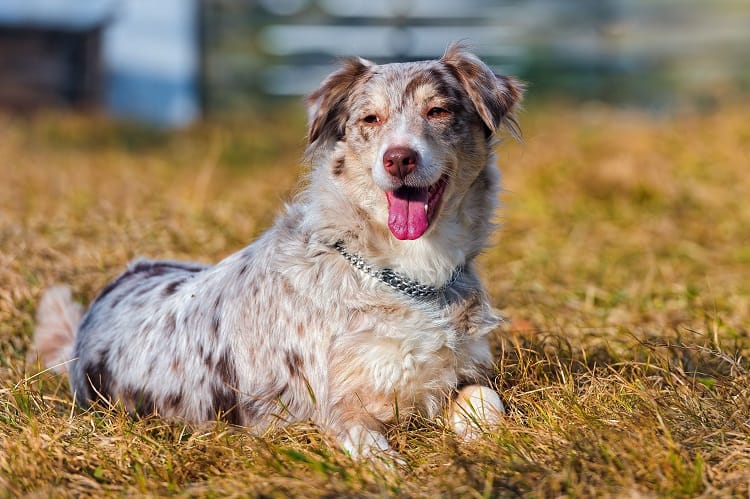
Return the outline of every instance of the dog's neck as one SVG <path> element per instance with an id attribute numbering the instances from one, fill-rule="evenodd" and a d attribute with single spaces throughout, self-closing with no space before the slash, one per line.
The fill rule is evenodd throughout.
<path id="1" fill-rule="evenodd" d="M 464 265 L 455 268 L 450 278 L 439 287 L 427 284 L 421 283 L 388 268 L 379 269 L 375 267 L 359 254 L 348 252 L 343 241 L 337 241 L 333 246 L 351 265 L 363 273 L 380 281 L 400 293 L 415 299 L 423 301 L 439 301 L 456 282 L 464 271 Z"/>

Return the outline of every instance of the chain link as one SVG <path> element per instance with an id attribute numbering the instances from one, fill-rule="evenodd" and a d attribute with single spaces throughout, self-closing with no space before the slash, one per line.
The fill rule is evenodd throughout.
<path id="1" fill-rule="evenodd" d="M 422 284 L 388 268 L 380 270 L 376 270 L 360 255 L 351 253 L 346 250 L 343 245 L 343 241 L 338 241 L 333 246 L 351 265 L 368 275 L 375 278 L 402 293 L 410 297 L 423 299 L 436 297 L 456 282 L 463 270 L 463 266 L 460 266 L 455 269 L 450 279 L 440 287 Z"/>

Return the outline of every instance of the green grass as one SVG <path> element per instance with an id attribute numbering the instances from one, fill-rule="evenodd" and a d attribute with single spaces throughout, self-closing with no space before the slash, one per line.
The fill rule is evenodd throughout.
<path id="1" fill-rule="evenodd" d="M 550 105 L 523 113 L 524 145 L 507 141 L 499 150 L 505 186 L 497 243 L 482 256 L 483 275 L 496 304 L 510 321 L 492 334 L 496 358 L 496 383 L 510 409 L 507 417 L 480 440 L 464 445 L 437 423 L 413 418 L 392 429 L 389 441 L 405 457 L 406 467 L 395 470 L 352 461 L 311 427 L 301 425 L 258 436 L 221 424 L 195 428 L 154 418 L 134 420 L 115 407 L 84 411 L 72 406 L 67 380 L 25 361 L 41 290 L 55 283 L 68 283 L 85 303 L 136 255 L 213 262 L 249 243 L 271 223 L 282 202 L 295 192 L 304 141 L 304 117 L 298 108 L 260 117 L 204 125 L 172 135 L 114 123 L 98 118 L 51 114 L 27 118 L 0 116 L 0 496 L 161 495 L 202 496 L 268 495 L 273 496 L 361 495 L 448 496 L 585 496 L 651 494 L 670 497 L 747 495 L 750 464 L 750 252 L 750 120 L 750 104 L 733 102 L 711 113 L 658 117 L 602 107 Z"/>

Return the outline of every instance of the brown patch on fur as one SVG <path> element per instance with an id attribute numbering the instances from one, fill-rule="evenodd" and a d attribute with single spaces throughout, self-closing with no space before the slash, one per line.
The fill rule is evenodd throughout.
<path id="1" fill-rule="evenodd" d="M 345 165 L 345 159 L 344 157 L 340 157 L 335 160 L 333 165 L 332 172 L 334 176 L 339 176 L 344 173 Z"/>
<path id="2" fill-rule="evenodd" d="M 345 136 L 345 126 L 347 115 L 347 101 L 356 85 L 361 82 L 369 70 L 369 63 L 361 59 L 350 58 L 344 60 L 341 69 L 328 76 L 319 88 L 310 94 L 307 99 L 308 106 L 312 111 L 308 140 L 310 144 L 320 141 L 324 143 L 333 140 L 339 140 Z"/>
<path id="3" fill-rule="evenodd" d="M 381 304 L 383 305 L 370 305 L 365 307 L 361 307 L 357 310 L 364 315 L 368 315 L 374 313 L 383 316 L 391 317 L 397 314 L 400 314 L 404 312 L 404 307 L 399 305 Z"/>
<path id="4" fill-rule="evenodd" d="M 105 351 L 100 354 L 99 361 L 95 364 L 90 364 L 84 368 L 83 372 L 89 383 L 92 390 L 89 400 L 93 400 L 99 397 L 104 398 L 109 398 L 111 391 L 112 376 L 106 362 L 107 352 Z"/>
<path id="5" fill-rule="evenodd" d="M 455 326 L 457 331 L 469 335 L 471 330 L 475 327 L 477 316 L 477 309 L 481 309 L 482 302 L 480 298 L 477 294 L 473 294 L 462 303 L 455 318 Z"/>
<path id="6" fill-rule="evenodd" d="M 233 360 L 231 359 L 229 351 L 226 349 L 220 357 L 216 365 L 216 369 L 222 381 L 227 385 L 233 388 L 236 388 L 237 380 L 237 376 Z"/>
<path id="7" fill-rule="evenodd" d="M 215 338 L 219 336 L 221 323 L 220 310 L 221 300 L 221 296 L 218 296 L 214 304 L 212 323 L 212 332 Z"/>
<path id="8" fill-rule="evenodd" d="M 303 367 L 303 360 L 300 355 L 296 352 L 290 351 L 286 351 L 286 359 L 287 367 L 289 371 L 291 377 L 295 378 L 301 376 Z"/>
<path id="9" fill-rule="evenodd" d="M 427 86 L 434 89 L 435 93 L 446 98 L 453 101 L 457 101 L 458 97 L 455 88 L 447 80 L 448 75 L 444 74 L 439 68 L 430 68 L 418 74 L 408 82 L 404 90 L 405 97 L 413 97 L 416 92 L 420 87 Z"/>
<path id="10" fill-rule="evenodd" d="M 237 410 L 239 399 L 237 389 L 238 382 L 235 366 L 229 351 L 225 350 L 219 358 L 215 366 L 215 370 L 222 384 L 213 385 L 212 394 L 212 409 L 213 413 L 210 417 L 219 417 L 231 424 L 237 425 L 241 424 L 241 415 L 239 410 Z"/>
<path id="11" fill-rule="evenodd" d="M 360 124 L 358 128 L 359 128 L 359 133 L 361 137 L 364 142 L 369 142 L 372 138 L 375 133 L 376 128 L 372 125 Z"/>
<path id="12" fill-rule="evenodd" d="M 166 286 L 162 292 L 162 296 L 166 297 L 170 296 L 175 293 L 178 288 L 185 282 L 185 279 L 177 279 Z"/>
<path id="13" fill-rule="evenodd" d="M 157 412 L 154 400 L 147 392 L 130 387 L 127 387 L 121 391 L 120 400 L 125 408 L 129 411 L 134 413 L 140 417 L 143 417 L 151 415 Z"/>
<path id="14" fill-rule="evenodd" d="M 138 261 L 122 275 L 124 276 L 128 274 L 146 274 L 146 277 L 161 276 L 172 271 L 178 270 L 183 271 L 193 272 L 193 273 L 202 271 L 203 267 L 199 265 L 181 262 L 161 261 Z"/>
<path id="15" fill-rule="evenodd" d="M 175 410 L 180 408 L 184 397 L 183 391 L 178 391 L 180 392 L 173 393 L 165 397 L 162 404 L 165 409 Z"/>
<path id="16" fill-rule="evenodd" d="M 203 361 L 204 365 L 209 369 L 213 369 L 214 365 L 212 353 L 210 351 L 206 352 L 203 345 L 199 345 L 199 356 Z"/>
<path id="17" fill-rule="evenodd" d="M 237 425 L 241 425 L 241 420 L 240 413 L 238 409 L 238 401 L 237 392 L 223 387 L 215 386 L 212 391 L 212 405 L 208 419 L 213 419 L 217 418 L 225 421 L 230 424 Z"/>
<path id="18" fill-rule="evenodd" d="M 522 88 L 521 83 L 510 77 L 496 75 L 482 62 L 475 56 L 466 51 L 461 45 L 455 44 L 450 46 L 441 60 L 450 71 L 462 85 L 474 105 L 486 128 L 487 137 L 496 132 L 504 121 L 508 124 L 512 132 L 515 131 L 513 119 L 510 115 L 521 100 Z"/>
<path id="19" fill-rule="evenodd" d="M 285 294 L 290 295 L 288 294 L 293 294 L 295 291 L 292 285 L 287 278 L 286 278 L 282 276 L 280 279 L 281 287 Z"/>
<path id="20" fill-rule="evenodd" d="M 176 322 L 176 317 L 174 313 L 170 312 L 165 319 L 165 324 L 164 328 L 166 337 L 170 337 L 174 335 L 177 331 Z"/>
<path id="21" fill-rule="evenodd" d="M 95 301 L 101 300 L 108 295 L 114 290 L 118 288 L 125 280 L 132 276 L 132 272 L 127 271 L 121 275 L 113 281 L 107 284 L 97 296 L 95 299 Z"/>
<path id="22" fill-rule="evenodd" d="M 452 311 L 452 319 L 455 325 L 457 331 L 467 336 L 483 336 L 493 328 L 499 325 L 500 320 L 486 300 L 479 292 L 468 295 L 464 301 L 456 303 Z"/>

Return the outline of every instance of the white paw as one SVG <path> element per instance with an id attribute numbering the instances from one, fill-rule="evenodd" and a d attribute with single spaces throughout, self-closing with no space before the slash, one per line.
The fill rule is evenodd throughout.
<path id="1" fill-rule="evenodd" d="M 341 445 L 347 453 L 356 459 L 367 457 L 380 452 L 390 452 L 391 449 L 384 435 L 376 431 L 370 430 L 360 424 L 351 428 L 345 432 L 341 441 Z"/>
<path id="2" fill-rule="evenodd" d="M 363 426 L 359 425 L 351 428 L 345 432 L 340 444 L 348 454 L 353 458 L 358 460 L 363 459 L 367 459 L 374 463 L 384 466 L 384 468 L 394 470 L 400 467 L 404 467 L 406 464 L 402 457 L 390 447 L 385 436 L 376 431 L 370 430 Z"/>
<path id="3" fill-rule="evenodd" d="M 479 437 L 484 427 L 494 425 L 500 422 L 501 418 L 505 413 L 505 408 L 497 392 L 488 387 L 477 385 L 469 385 L 460 390 L 449 410 L 449 423 L 454 432 L 460 437 L 469 440 Z"/>

